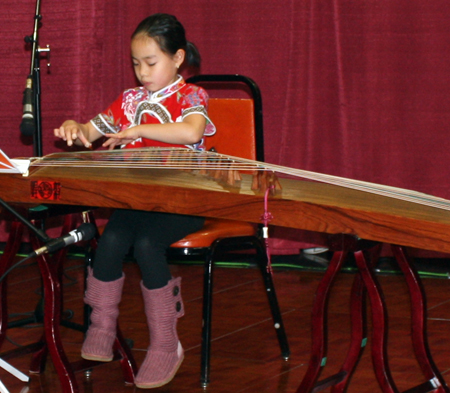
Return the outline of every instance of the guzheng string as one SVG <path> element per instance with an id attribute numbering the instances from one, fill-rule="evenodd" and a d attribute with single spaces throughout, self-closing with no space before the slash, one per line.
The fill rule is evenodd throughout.
<path id="1" fill-rule="evenodd" d="M 190 170 L 231 170 L 251 172 L 260 171 L 267 171 L 338 186 L 420 204 L 445 210 L 450 210 L 450 201 L 445 199 L 415 191 L 351 179 L 276 165 L 225 155 L 215 152 L 207 151 L 199 152 L 181 148 L 146 148 L 142 149 L 129 149 L 106 151 L 85 151 L 73 153 L 54 153 L 41 158 L 33 159 L 31 166 L 61 166 L 84 167 L 143 168 L 175 169 Z"/>

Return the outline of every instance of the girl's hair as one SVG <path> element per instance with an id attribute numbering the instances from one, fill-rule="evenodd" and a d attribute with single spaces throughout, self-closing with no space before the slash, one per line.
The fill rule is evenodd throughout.
<path id="1" fill-rule="evenodd" d="M 176 54 L 179 49 L 183 49 L 186 53 L 185 59 L 188 65 L 194 67 L 200 67 L 201 59 L 200 55 L 196 47 L 193 43 L 187 41 L 185 35 L 185 29 L 175 16 L 161 13 L 157 13 L 150 16 L 143 20 L 137 27 L 132 35 L 132 39 L 138 35 L 143 34 L 154 39 L 158 44 L 161 50 L 165 53 L 172 56 Z"/>

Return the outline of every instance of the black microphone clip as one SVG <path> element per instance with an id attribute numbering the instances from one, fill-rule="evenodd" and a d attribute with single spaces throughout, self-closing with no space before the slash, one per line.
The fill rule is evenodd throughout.
<path id="1" fill-rule="evenodd" d="M 48 242 L 43 246 L 32 253 L 33 256 L 37 256 L 41 255 L 45 253 L 52 253 L 62 248 L 67 246 L 78 242 L 83 240 L 87 241 L 92 239 L 96 233 L 96 229 L 94 225 L 90 223 L 83 223 L 76 229 L 70 232 L 66 235 L 59 238 L 53 239 Z"/>

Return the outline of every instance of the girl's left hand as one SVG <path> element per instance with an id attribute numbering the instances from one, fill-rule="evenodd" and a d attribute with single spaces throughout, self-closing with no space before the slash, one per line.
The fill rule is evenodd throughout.
<path id="1" fill-rule="evenodd" d="M 114 149 L 117 145 L 125 145 L 134 141 L 140 137 L 136 126 L 114 134 L 106 134 L 104 135 L 110 139 L 104 142 L 102 146 L 106 147 L 110 150 Z"/>

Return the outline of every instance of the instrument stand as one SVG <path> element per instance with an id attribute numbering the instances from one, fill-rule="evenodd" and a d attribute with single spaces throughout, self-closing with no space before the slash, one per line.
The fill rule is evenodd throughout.
<path id="1" fill-rule="evenodd" d="M 375 264 L 379 257 L 381 244 L 342 234 L 330 237 L 329 247 L 334 253 L 327 270 L 317 289 L 312 316 L 312 344 L 311 355 L 308 367 L 297 393 L 316 393 L 332 387 L 332 393 L 338 393 L 346 391 L 367 341 L 366 294 L 370 301 L 372 328 L 371 351 L 373 366 L 376 378 L 383 393 L 399 393 L 392 376 L 388 362 L 387 345 L 388 316 L 383 294 L 375 274 Z M 411 339 L 414 352 L 424 378 L 424 382 L 402 393 L 449 393 L 450 391 L 444 379 L 434 363 L 427 342 L 425 295 L 420 278 L 402 246 L 391 245 L 394 255 L 407 283 L 412 304 L 411 321 L 412 330 Z M 352 288 L 350 297 L 351 337 L 346 357 L 341 368 L 337 373 L 319 381 L 319 377 L 327 359 L 327 317 L 328 302 L 332 285 L 348 254 L 353 254 L 358 268 Z"/>

